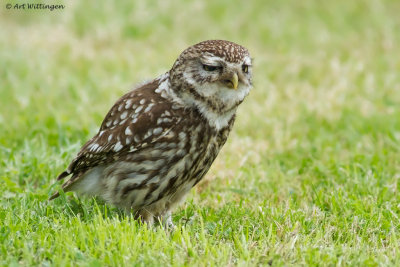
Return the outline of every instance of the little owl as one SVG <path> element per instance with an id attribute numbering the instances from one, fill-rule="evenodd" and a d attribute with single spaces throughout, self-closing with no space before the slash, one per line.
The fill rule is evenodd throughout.
<path id="1" fill-rule="evenodd" d="M 107 114 L 97 134 L 84 145 L 65 171 L 58 176 L 58 180 L 71 176 L 62 186 L 64 191 L 75 191 L 81 194 L 100 197 L 107 202 L 129 211 L 133 211 L 136 217 L 150 224 L 159 219 L 167 226 L 172 226 L 171 211 L 183 198 L 205 175 L 225 142 L 234 123 L 236 110 L 250 91 L 252 84 L 251 58 L 247 49 L 232 42 L 220 40 L 207 40 L 192 46 L 183 51 L 169 71 L 155 79 L 130 91 L 119 99 Z M 53 199 L 59 196 L 58 192 L 49 197 Z"/>

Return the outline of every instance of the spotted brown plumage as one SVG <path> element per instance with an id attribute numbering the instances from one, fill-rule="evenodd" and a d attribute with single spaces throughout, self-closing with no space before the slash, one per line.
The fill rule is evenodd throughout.
<path id="1" fill-rule="evenodd" d="M 246 48 L 231 42 L 219 40 L 210 40 L 194 45 L 183 51 L 174 64 L 170 71 L 151 81 L 127 93 L 116 102 L 106 116 L 97 134 L 85 144 L 66 170 L 58 176 L 59 180 L 71 175 L 70 179 L 65 182 L 62 187 L 64 191 L 75 191 L 82 194 L 99 196 L 108 202 L 133 212 L 139 218 L 149 223 L 153 222 L 154 218 L 162 218 L 166 224 L 171 224 L 170 211 L 182 199 L 185 194 L 203 178 L 226 140 L 235 120 L 236 109 L 250 91 L 251 85 L 251 58 Z M 58 196 L 58 192 L 49 197 L 52 199 Z"/>

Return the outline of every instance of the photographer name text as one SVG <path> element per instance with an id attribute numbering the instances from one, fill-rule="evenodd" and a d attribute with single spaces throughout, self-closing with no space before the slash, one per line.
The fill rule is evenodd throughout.
<path id="1" fill-rule="evenodd" d="M 56 10 L 61 10 L 65 8 L 65 5 L 61 4 L 52 4 L 32 3 L 26 3 L 20 4 L 22 3 L 14 4 L 9 3 L 7 4 L 6 5 L 6 9 L 11 10 L 47 10 L 51 11 Z"/>

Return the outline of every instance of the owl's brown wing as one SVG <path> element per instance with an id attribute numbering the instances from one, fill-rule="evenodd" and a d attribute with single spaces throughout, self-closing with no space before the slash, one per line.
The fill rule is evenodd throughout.
<path id="1" fill-rule="evenodd" d="M 108 164 L 116 161 L 122 156 L 128 153 L 132 153 L 149 145 L 161 138 L 168 135 L 173 128 L 178 124 L 183 116 L 182 109 L 173 108 L 174 104 L 154 91 L 160 83 L 156 80 L 151 83 L 145 85 L 128 93 L 118 100 L 111 109 L 105 118 L 98 133 L 82 147 L 80 151 L 65 171 L 58 176 L 56 180 L 60 180 L 72 174 L 72 177 L 61 186 L 66 190 L 84 174 L 89 170 L 99 165 Z M 50 200 L 59 196 L 58 192 L 50 196 Z"/>

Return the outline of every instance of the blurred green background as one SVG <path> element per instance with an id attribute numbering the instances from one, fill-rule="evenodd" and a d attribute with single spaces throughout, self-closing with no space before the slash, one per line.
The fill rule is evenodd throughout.
<path id="1" fill-rule="evenodd" d="M 71 263 L 118 265 L 130 263 L 135 264 L 201 265 L 310 264 L 329 264 L 390 265 L 399 263 L 399 202 L 398 189 L 400 174 L 400 1 L 393 0 L 327 1 L 307 0 L 303 1 L 238 1 L 234 0 L 210 1 L 46 1 L 46 4 L 65 4 L 64 10 L 7 10 L 4 5 L 30 2 L 2 0 L 0 6 L 0 219 L 4 223 L 2 227 L 1 264 L 37 264 L 42 263 L 66 265 Z M 174 219 L 179 225 L 187 214 L 199 214 L 184 235 L 172 237 L 137 228 L 129 240 L 119 240 L 117 232 L 126 228 L 127 219 L 101 222 L 102 214 L 86 212 L 94 227 L 85 238 L 69 234 L 91 224 L 64 211 L 71 201 L 63 199 L 47 204 L 46 200 L 57 174 L 64 169 L 83 143 L 97 131 L 103 117 L 114 102 L 136 84 L 156 77 L 169 69 L 181 51 L 191 45 L 207 39 L 226 39 L 247 47 L 254 58 L 254 89 L 240 108 L 234 131 L 206 179 L 189 197 L 189 201 L 178 209 Z M 84 240 L 97 240 L 100 229 L 117 235 L 106 239 L 111 244 L 119 244 L 120 248 L 107 253 L 100 248 L 83 249 Z M 123 246 L 131 248 L 133 240 L 141 240 L 139 235 L 147 237 L 147 245 L 136 250 L 142 257 L 128 249 L 120 256 Z M 89 209 L 94 203 L 84 199 L 80 209 Z M 57 242 L 61 239 L 69 242 L 65 252 Z M 216 234 L 218 228 L 224 233 L 227 224 L 229 229 L 227 236 Z M 164 248 L 152 246 L 158 241 Z"/>

